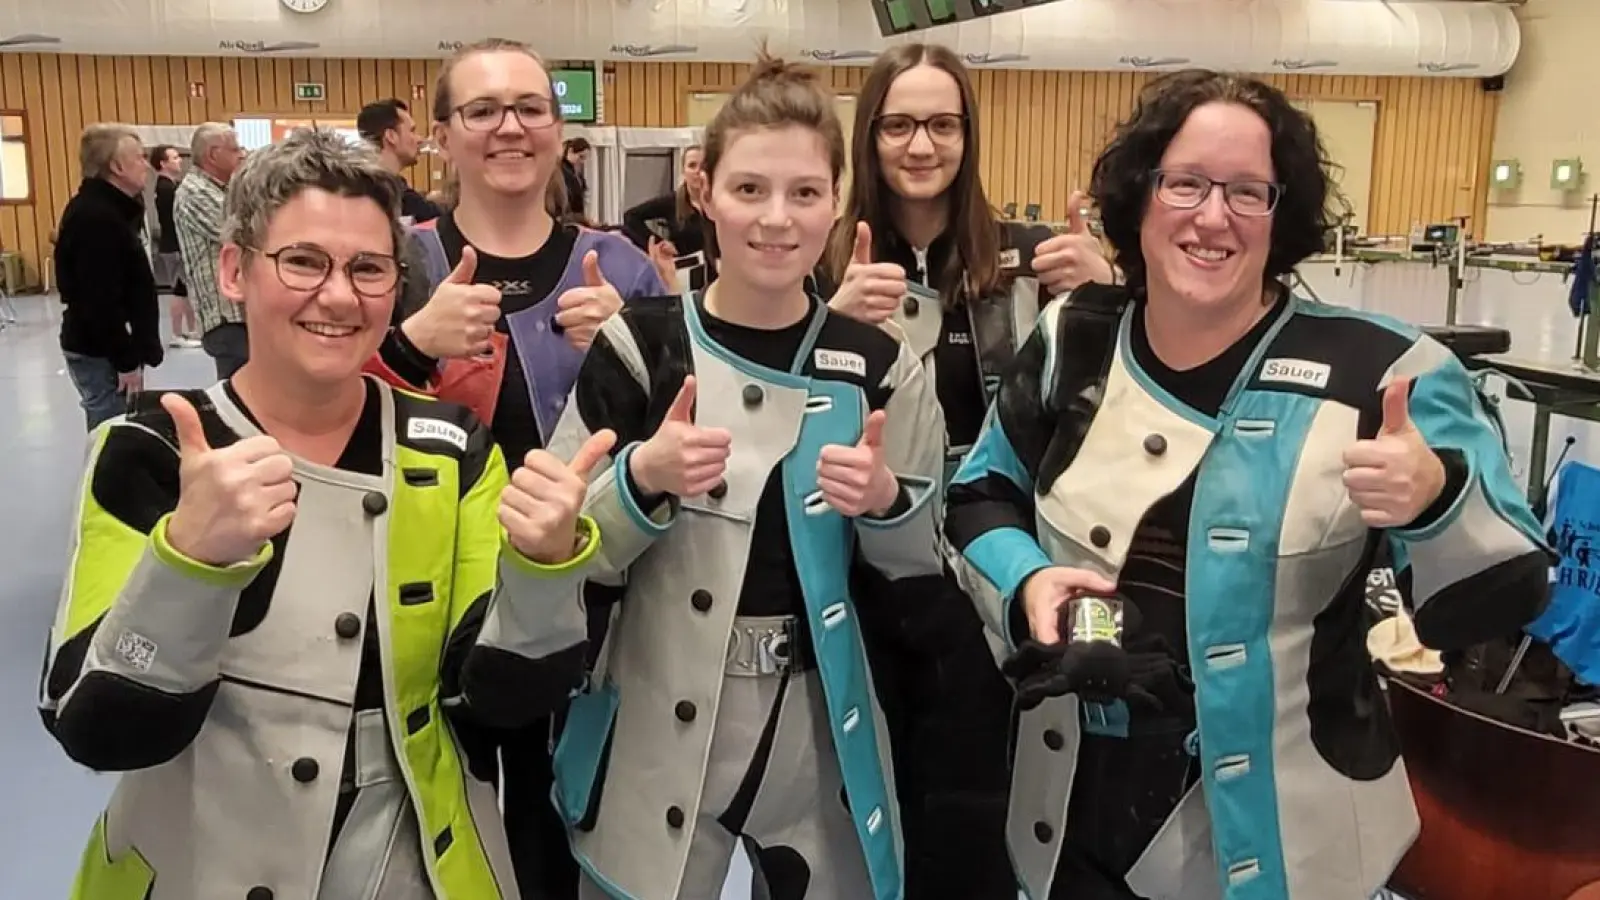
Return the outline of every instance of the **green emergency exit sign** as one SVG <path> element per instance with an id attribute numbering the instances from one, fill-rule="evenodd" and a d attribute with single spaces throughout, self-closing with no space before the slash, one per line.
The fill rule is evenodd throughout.
<path id="1" fill-rule="evenodd" d="M 321 83 L 297 83 L 293 84 L 295 101 L 325 101 L 325 85 Z"/>

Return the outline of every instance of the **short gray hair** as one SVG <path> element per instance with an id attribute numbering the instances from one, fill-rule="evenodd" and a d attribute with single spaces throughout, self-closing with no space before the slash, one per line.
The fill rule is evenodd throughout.
<path id="1" fill-rule="evenodd" d="M 198 163 L 209 149 L 215 144 L 230 137 L 237 139 L 235 129 L 227 124 L 215 122 L 207 122 L 198 126 L 191 136 L 190 151 L 191 158 Z"/>
<path id="2" fill-rule="evenodd" d="M 221 232 L 221 240 L 249 249 L 259 249 L 273 217 L 304 190 L 316 188 L 341 196 L 371 199 L 383 210 L 389 220 L 394 254 L 399 258 L 403 237 L 398 218 L 402 191 L 399 177 L 385 169 L 372 149 L 355 145 L 330 129 L 297 128 L 282 141 L 253 151 L 229 183 L 224 210 L 225 217 Z"/>
<path id="3" fill-rule="evenodd" d="M 86 127 L 81 136 L 79 153 L 82 175 L 86 178 L 103 178 L 110 174 L 110 168 L 125 139 L 130 138 L 140 141 L 139 133 L 131 126 L 119 123 L 94 123 Z"/>

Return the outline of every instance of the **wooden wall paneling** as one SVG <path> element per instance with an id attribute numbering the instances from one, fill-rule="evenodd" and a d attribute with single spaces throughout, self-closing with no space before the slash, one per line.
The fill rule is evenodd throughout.
<path id="1" fill-rule="evenodd" d="M 149 58 L 0 53 L 0 105 L 26 112 L 32 185 L 31 202 L 0 206 L 0 244 L 25 254 L 28 281 L 37 282 L 48 236 L 79 180 L 76 144 L 84 126 L 97 121 L 173 124 L 225 121 L 242 114 L 351 119 L 364 102 L 391 95 L 408 101 L 423 133 L 431 132 L 429 104 L 440 60 L 348 60 L 248 58 Z M 1266 78 L 1296 98 L 1375 102 L 1378 108 L 1368 225 L 1373 233 L 1402 233 L 1413 225 L 1467 214 L 1480 232 L 1489 197 L 1486 182 L 1498 97 L 1484 92 L 1475 79 L 1400 78 L 1279 73 Z M 979 167 L 994 205 L 1040 203 L 1046 220 L 1063 220 L 1071 191 L 1087 188 L 1094 157 L 1150 77 L 1144 73 L 977 70 L 973 73 L 983 159 Z M 606 74 L 606 125 L 672 127 L 684 122 L 690 93 L 730 91 L 748 74 L 747 64 L 626 62 L 612 65 Z M 827 81 L 837 93 L 858 93 L 867 70 L 862 66 L 829 69 Z M 445 161 L 428 157 L 405 174 L 418 190 L 432 190 Z M 300 81 L 320 82 L 327 88 L 325 101 L 295 102 L 291 85 Z M 191 82 L 204 83 L 204 97 L 189 97 Z M 411 91 L 414 84 L 423 84 L 428 95 L 420 100 Z"/>
<path id="2" fill-rule="evenodd" d="M 30 202 L 0 204 L 0 248 L 22 253 L 25 268 L 31 255 L 37 251 L 37 235 L 34 217 L 36 208 L 32 198 L 37 189 L 30 187 Z M 23 109 L 24 99 L 21 58 L 16 55 L 0 55 L 0 109 L 17 110 Z M 30 171 L 32 166 L 34 139 L 30 133 L 27 137 L 29 145 Z M 23 282 L 29 281 L 28 274 L 24 273 Z"/>

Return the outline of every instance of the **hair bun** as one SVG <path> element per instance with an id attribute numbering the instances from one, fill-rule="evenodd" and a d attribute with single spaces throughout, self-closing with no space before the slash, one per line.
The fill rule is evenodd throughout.
<path id="1" fill-rule="evenodd" d="M 765 82 L 776 82 L 788 85 L 807 85 L 820 84 L 821 80 L 817 71 L 812 67 L 787 60 L 771 53 L 764 42 L 758 52 L 757 59 L 752 65 L 746 83 Z"/>

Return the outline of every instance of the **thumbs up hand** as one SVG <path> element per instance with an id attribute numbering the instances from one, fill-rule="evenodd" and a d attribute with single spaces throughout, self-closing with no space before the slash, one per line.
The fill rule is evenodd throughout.
<path id="1" fill-rule="evenodd" d="M 1446 483 L 1444 464 L 1428 445 L 1410 417 L 1408 406 L 1411 378 L 1393 381 L 1383 393 L 1383 422 L 1374 439 L 1357 441 L 1345 451 L 1343 458 L 1345 469 L 1343 480 L 1352 501 L 1361 511 L 1363 522 L 1373 528 L 1398 528 L 1408 526 L 1439 497 Z"/>
<path id="2" fill-rule="evenodd" d="M 861 220 L 856 226 L 856 239 L 851 261 L 845 272 L 839 288 L 828 302 L 831 310 L 859 321 L 876 324 L 891 318 L 906 294 L 906 274 L 903 267 L 890 263 L 873 263 L 871 258 L 872 238 L 869 224 Z"/>
<path id="3" fill-rule="evenodd" d="M 433 359 L 463 358 L 481 355 L 489 352 L 491 336 L 500 317 L 501 291 L 493 285 L 473 284 L 478 261 L 476 250 L 470 245 L 463 247 L 460 262 L 437 288 L 424 307 L 401 324 L 401 329 L 416 348 Z"/>
<path id="4" fill-rule="evenodd" d="M 622 306 L 622 297 L 601 273 L 597 250 L 588 250 L 582 261 L 584 284 L 563 293 L 557 300 L 557 312 L 554 318 L 556 325 L 561 328 L 568 343 L 575 348 L 582 350 L 590 346 L 600 326 Z"/>
<path id="5" fill-rule="evenodd" d="M 731 451 L 731 434 L 727 429 L 702 427 L 693 423 L 693 415 L 696 393 L 696 379 L 691 375 L 685 377 L 683 384 L 660 426 L 652 437 L 634 451 L 629 458 L 630 473 L 639 489 L 648 494 L 671 494 L 681 497 L 693 497 L 706 493 L 722 481 Z"/>
<path id="6" fill-rule="evenodd" d="M 900 487 L 897 479 L 885 463 L 882 444 L 886 413 L 882 410 L 875 410 L 867 417 L 861 438 L 855 446 L 829 445 L 822 447 L 818 462 L 818 486 L 825 500 L 842 515 L 852 517 L 866 515 L 881 516 L 891 508 L 899 494 Z"/>
<path id="7" fill-rule="evenodd" d="M 178 504 L 167 525 L 167 541 L 178 553 L 203 564 L 222 568 L 252 559 L 266 542 L 289 527 L 295 517 L 297 488 L 292 478 L 293 462 L 274 439 L 265 435 L 245 438 L 225 448 L 211 449 L 195 407 L 181 395 L 168 393 L 160 401 L 175 422 L 180 452 L 180 492 Z"/>
<path id="8" fill-rule="evenodd" d="M 589 472 L 612 450 L 617 436 L 609 428 L 589 436 L 568 464 L 542 448 L 530 451 L 502 493 L 498 517 L 513 547 L 530 560 L 547 565 L 559 564 L 572 558 L 577 550 L 577 523 L 586 496 Z"/>
<path id="9" fill-rule="evenodd" d="M 1076 191 L 1069 198 L 1069 227 L 1066 233 L 1056 235 L 1040 243 L 1035 251 L 1033 266 L 1040 282 L 1052 295 L 1064 293 L 1090 282 L 1114 284 L 1114 274 L 1110 261 L 1106 259 L 1100 243 L 1090 231 L 1083 210 L 1088 198 L 1082 191 Z"/>

